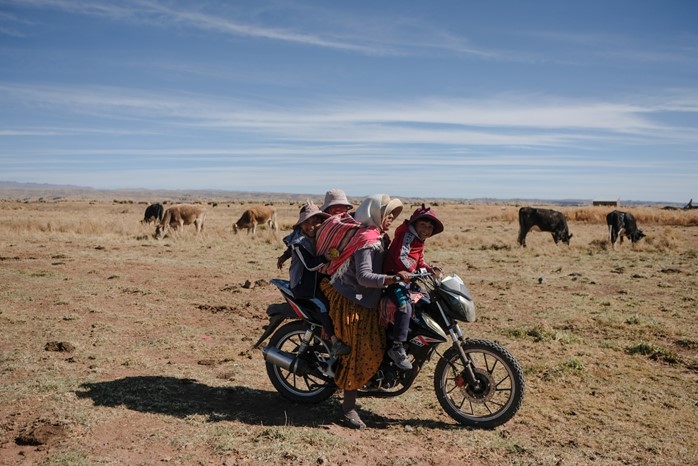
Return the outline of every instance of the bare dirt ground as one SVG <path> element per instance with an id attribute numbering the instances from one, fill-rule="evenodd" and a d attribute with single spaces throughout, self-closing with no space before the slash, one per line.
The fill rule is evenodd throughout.
<path id="1" fill-rule="evenodd" d="M 395 399 L 359 399 L 368 430 L 352 431 L 335 423 L 341 397 L 310 407 L 286 402 L 275 392 L 266 375 L 261 353 L 251 348 L 266 321 L 265 309 L 281 297 L 267 281 L 288 273 L 276 270 L 276 257 L 283 251 L 281 239 L 296 219 L 298 205 L 277 200 L 282 230 L 276 237 L 263 230 L 255 238 L 231 232 L 231 226 L 247 204 L 229 202 L 210 203 L 204 233 L 196 238 L 191 226 L 159 242 L 151 237 L 155 227 L 138 224 L 147 205 L 113 200 L 36 202 L 0 201 L 0 464 L 87 465 L 101 464 L 350 465 L 520 464 L 551 465 L 604 464 L 696 464 L 698 441 L 698 285 L 698 211 L 666 212 L 650 207 L 632 209 L 647 237 L 635 246 L 625 243 L 615 251 L 608 249 L 606 225 L 601 220 L 609 208 L 564 208 L 573 237 L 571 246 L 555 246 L 548 233 L 530 232 L 526 250 L 517 246 L 517 206 L 452 204 L 436 206 L 447 230 L 427 243 L 427 259 L 464 278 L 475 295 L 479 321 L 462 326 L 467 335 L 499 341 L 519 359 L 526 372 L 527 390 L 524 405 L 512 421 L 494 430 L 470 430 L 459 426 L 442 411 L 433 392 L 432 360 L 409 392 Z"/>

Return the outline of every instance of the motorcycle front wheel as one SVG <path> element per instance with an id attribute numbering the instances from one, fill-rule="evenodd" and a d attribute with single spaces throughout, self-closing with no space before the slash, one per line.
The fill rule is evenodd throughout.
<path id="1" fill-rule="evenodd" d="M 464 376 L 465 366 L 456 348 L 450 348 L 438 362 L 435 371 L 434 386 L 438 401 L 448 415 L 463 425 L 476 428 L 493 428 L 503 424 L 512 418 L 522 405 L 525 389 L 525 383 L 522 368 L 513 356 L 504 348 L 496 343 L 486 340 L 467 340 L 461 344 L 465 354 L 472 365 L 475 375 L 479 382 L 479 387 L 470 386 Z"/>
<path id="2" fill-rule="evenodd" d="M 328 399 L 336 392 L 336 386 L 320 377 L 311 373 L 303 375 L 298 375 L 277 365 L 266 363 L 267 373 L 272 383 L 281 396 L 291 401 L 301 403 L 319 403 Z M 303 354 L 298 354 L 299 348 L 308 326 L 302 321 L 297 320 L 286 324 L 277 330 L 270 340 L 269 345 L 291 356 L 302 358 L 308 363 L 311 368 L 318 368 L 322 363 L 322 359 L 326 360 L 330 358 L 329 349 L 326 344 L 318 335 L 313 336 L 308 348 Z"/>

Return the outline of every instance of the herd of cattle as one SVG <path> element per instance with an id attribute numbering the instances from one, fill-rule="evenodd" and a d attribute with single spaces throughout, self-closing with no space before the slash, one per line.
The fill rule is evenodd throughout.
<path id="1" fill-rule="evenodd" d="M 156 223 L 155 238 L 160 239 L 164 237 L 167 229 L 177 230 L 186 225 L 195 225 L 197 234 L 202 231 L 206 214 L 206 206 L 197 204 L 176 204 L 165 209 L 160 203 L 150 204 L 146 209 L 142 223 Z M 519 227 L 518 242 L 522 247 L 526 247 L 526 237 L 528 232 L 535 227 L 542 231 L 550 232 L 555 243 L 562 242 L 569 245 L 572 235 L 569 231 L 565 217 L 561 212 L 550 209 L 523 207 L 519 208 Z M 646 236 L 637 226 L 636 220 L 630 213 L 613 210 L 606 217 L 611 245 L 614 247 L 619 238 L 621 245 L 625 236 L 634 243 Z M 235 233 L 242 229 L 246 229 L 248 234 L 256 235 L 257 225 L 264 225 L 276 232 L 278 229 L 276 208 L 269 206 L 258 206 L 246 209 L 232 228 Z"/>
<path id="2" fill-rule="evenodd" d="M 164 237 L 168 229 L 175 231 L 186 225 L 195 225 L 197 235 L 203 230 L 206 213 L 206 206 L 198 204 L 176 204 L 165 209 L 160 203 L 150 204 L 146 209 L 142 223 L 148 224 L 152 222 L 156 225 L 155 238 L 160 239 Z M 275 231 L 279 231 L 276 219 L 276 208 L 269 206 L 258 206 L 245 210 L 239 220 L 233 224 L 233 230 L 236 234 L 240 229 L 247 229 L 248 234 L 256 235 L 256 225 L 266 225 Z"/>

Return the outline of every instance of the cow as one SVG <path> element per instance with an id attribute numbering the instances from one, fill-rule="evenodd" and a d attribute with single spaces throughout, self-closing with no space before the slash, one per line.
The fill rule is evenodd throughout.
<path id="1" fill-rule="evenodd" d="M 561 241 L 569 245 L 570 240 L 573 235 L 569 233 L 565 217 L 561 212 L 549 209 L 543 209 L 527 207 L 523 207 L 519 209 L 519 229 L 518 242 L 522 247 L 526 247 L 525 239 L 527 234 L 531 228 L 537 227 L 542 231 L 550 232 L 556 244 Z"/>
<path id="2" fill-rule="evenodd" d="M 164 212 L 164 208 L 160 203 L 155 203 L 150 205 L 146 208 L 143 220 L 141 220 L 141 223 L 150 224 L 152 220 L 152 222 L 157 223 L 161 222 L 163 217 Z"/>
<path id="3" fill-rule="evenodd" d="M 185 225 L 195 224 L 197 236 L 203 229 L 206 212 L 206 207 L 202 205 L 186 204 L 177 204 L 169 207 L 165 210 L 164 215 L 160 223 L 156 228 L 155 238 L 159 239 L 163 237 L 167 228 L 177 230 Z"/>
<path id="4" fill-rule="evenodd" d="M 251 230 L 253 236 L 256 236 L 256 228 L 258 224 L 262 225 L 266 224 L 276 232 L 278 229 L 276 218 L 277 213 L 275 208 L 271 206 L 257 206 L 245 210 L 237 222 L 233 223 L 233 231 L 237 234 L 238 230 L 246 227 L 248 236 Z"/>
<path id="5" fill-rule="evenodd" d="M 637 228 L 637 224 L 635 219 L 630 213 L 615 210 L 607 214 L 606 218 L 609 231 L 611 245 L 615 250 L 615 245 L 618 238 L 620 237 L 620 243 L 622 244 L 624 235 L 625 236 L 630 239 L 633 244 L 645 237 L 645 234 Z"/>

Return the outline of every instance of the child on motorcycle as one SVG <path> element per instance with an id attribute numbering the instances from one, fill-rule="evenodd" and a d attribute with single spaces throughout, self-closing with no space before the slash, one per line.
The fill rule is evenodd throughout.
<path id="1" fill-rule="evenodd" d="M 317 228 L 329 215 L 323 212 L 313 203 L 310 201 L 301 208 L 298 221 L 293 227 L 293 232 L 284 238 L 284 242 L 291 251 L 291 263 L 289 271 L 290 279 L 290 288 L 295 297 L 309 300 L 316 308 L 323 328 L 332 343 L 331 352 L 333 356 L 341 356 L 351 353 L 351 347 L 336 337 L 332 320 L 329 314 L 329 304 L 319 285 L 323 275 L 320 271 L 328 261 L 324 256 L 316 256 L 315 251 L 315 237 Z"/>
<path id="2" fill-rule="evenodd" d="M 321 208 L 323 212 L 330 216 L 341 215 L 349 212 L 354 206 L 349 202 L 345 193 L 343 190 L 336 188 L 332 188 L 326 192 L 324 202 Z M 290 247 L 287 247 L 283 254 L 277 258 L 277 269 L 282 269 L 283 265 L 291 256 L 292 251 Z"/>
<path id="3" fill-rule="evenodd" d="M 443 223 L 438 219 L 434 210 L 422 204 L 412 215 L 409 220 L 405 220 L 395 231 L 395 236 L 388 249 L 383 266 L 384 273 L 393 274 L 402 271 L 413 273 L 422 268 L 430 272 L 440 269 L 429 266 L 424 260 L 424 249 L 426 239 L 443 231 Z M 392 336 L 393 344 L 388 351 L 388 355 L 401 370 L 412 370 L 412 363 L 408 360 L 404 346 L 409 328 L 409 323 L 413 313 L 413 308 L 408 284 L 401 282 L 389 286 L 386 291 L 386 296 L 393 301 L 396 307 L 394 316 Z"/>
<path id="4" fill-rule="evenodd" d="M 337 188 L 333 188 L 326 192 L 324 203 L 321 208 L 322 210 L 330 215 L 340 215 L 344 213 L 348 213 L 354 206 L 349 202 L 345 193 L 343 190 Z"/>

